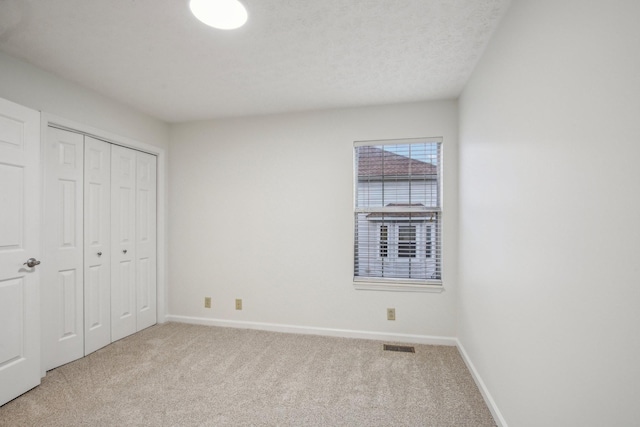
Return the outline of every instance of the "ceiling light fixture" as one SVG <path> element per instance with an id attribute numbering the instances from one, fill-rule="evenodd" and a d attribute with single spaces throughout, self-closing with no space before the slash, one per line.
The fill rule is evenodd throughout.
<path id="1" fill-rule="evenodd" d="M 243 4 L 236 0 L 190 0 L 189 6 L 194 16 L 207 25 L 215 28 L 227 30 L 239 28 L 246 23 L 248 16 L 247 11 Z"/>

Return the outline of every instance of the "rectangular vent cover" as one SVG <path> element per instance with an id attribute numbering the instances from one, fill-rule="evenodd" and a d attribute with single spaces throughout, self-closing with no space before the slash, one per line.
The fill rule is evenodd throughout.
<path id="1" fill-rule="evenodd" d="M 415 353 L 415 348 L 411 346 L 407 346 L 393 345 L 383 344 L 383 349 L 387 351 L 406 352 L 411 353 Z"/>

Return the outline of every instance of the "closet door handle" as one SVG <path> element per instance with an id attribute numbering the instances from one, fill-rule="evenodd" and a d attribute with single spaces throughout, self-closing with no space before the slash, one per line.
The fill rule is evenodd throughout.
<path id="1" fill-rule="evenodd" d="M 125 255 L 127 253 L 127 249 L 125 249 L 122 251 Z"/>
<path id="2" fill-rule="evenodd" d="M 97 254 L 99 257 L 102 256 L 102 252 L 98 252 Z"/>

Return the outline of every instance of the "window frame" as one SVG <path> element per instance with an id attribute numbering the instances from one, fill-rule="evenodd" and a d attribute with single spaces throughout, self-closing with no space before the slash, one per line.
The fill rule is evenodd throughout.
<path id="1" fill-rule="evenodd" d="M 353 232 L 353 286 L 359 290 L 409 291 L 416 292 L 440 292 L 444 290 L 442 273 L 443 259 L 443 237 L 442 233 L 443 217 L 443 137 L 427 137 L 425 138 L 355 141 L 353 147 L 353 211 L 354 215 Z M 433 224 L 424 224 L 425 232 L 429 233 L 424 241 L 416 235 L 413 241 L 415 254 L 413 257 L 417 259 L 435 260 L 439 279 L 416 279 L 410 278 L 361 276 L 357 274 L 356 267 L 358 252 L 358 243 L 357 239 L 358 227 L 357 213 L 388 211 L 388 207 L 358 209 L 358 147 L 367 146 L 402 145 L 415 143 L 438 143 L 437 153 L 438 157 L 437 174 L 437 207 L 430 207 L 421 211 L 434 213 L 436 219 Z M 391 227 L 383 221 L 376 226 L 377 244 L 375 248 L 376 255 L 386 261 L 392 256 L 393 236 L 399 229 L 397 224 L 394 232 Z M 382 230 L 384 226 L 386 230 L 386 241 L 383 258 Z M 411 257 L 406 257 L 402 259 L 411 259 Z"/>

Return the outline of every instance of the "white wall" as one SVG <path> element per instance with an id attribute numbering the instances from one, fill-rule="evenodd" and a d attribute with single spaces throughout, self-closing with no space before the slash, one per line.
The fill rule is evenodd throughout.
<path id="1" fill-rule="evenodd" d="M 631 426 L 640 423 L 640 169 L 640 25 L 640 2 L 633 0 L 589 1 L 581 0 L 515 0 L 460 99 L 460 285 L 459 338 L 509 426 Z"/>
<path id="2" fill-rule="evenodd" d="M 168 149 L 168 124 L 139 112 L 125 105 L 38 68 L 21 60 L 0 52 L 0 97 L 7 99 L 30 108 L 55 115 L 76 122 L 149 144 L 155 145 L 164 149 Z"/>
<path id="3" fill-rule="evenodd" d="M 457 103 L 453 101 L 434 102 L 220 120 L 174 125 L 171 131 L 170 283 L 169 314 L 197 319 L 216 319 L 394 334 L 449 337 L 455 334 L 457 194 Z M 439 294 L 353 290 L 353 140 L 425 137 L 443 135 L 445 166 L 444 280 L 446 291 Z M 386 321 L 386 307 L 396 307 L 397 321 Z M 244 310 L 234 311 L 234 298 L 243 298 Z M 204 296 L 212 296 L 213 309 L 204 309 Z"/>

